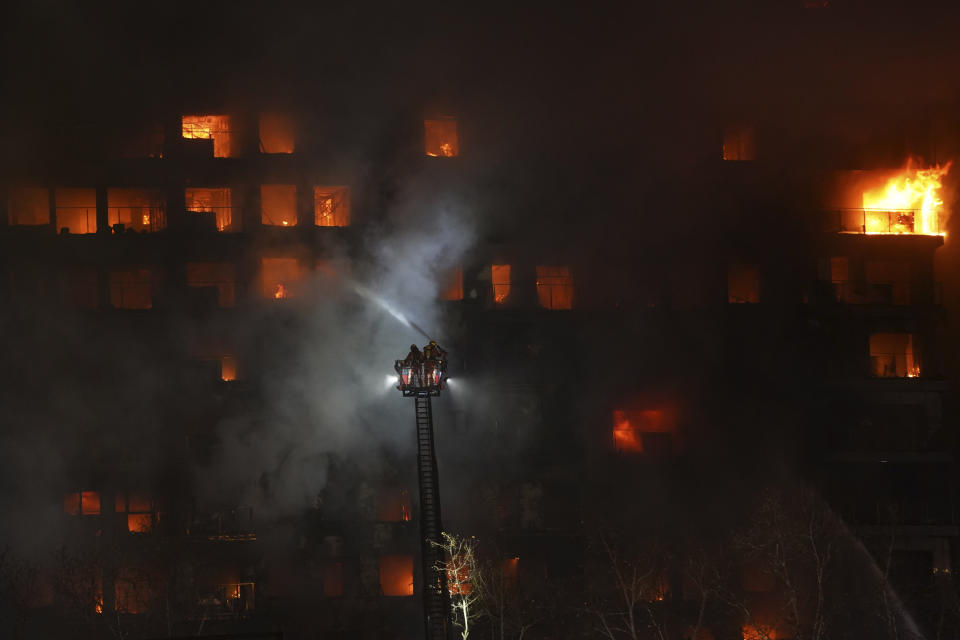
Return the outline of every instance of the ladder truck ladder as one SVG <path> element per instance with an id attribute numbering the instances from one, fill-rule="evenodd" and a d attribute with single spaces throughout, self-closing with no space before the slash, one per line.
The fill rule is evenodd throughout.
<path id="1" fill-rule="evenodd" d="M 422 555 L 423 597 L 427 640 L 447 640 L 448 587 L 446 572 L 438 569 L 445 558 L 443 550 L 431 543 L 442 544 L 442 527 L 437 465 L 435 453 L 431 399 L 427 394 L 416 394 L 415 399 L 417 438 L 417 461 L 418 465 Z"/>

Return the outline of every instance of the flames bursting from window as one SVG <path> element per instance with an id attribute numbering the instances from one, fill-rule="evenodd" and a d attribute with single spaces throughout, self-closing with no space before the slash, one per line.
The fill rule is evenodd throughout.
<path id="1" fill-rule="evenodd" d="M 234 152 L 232 143 L 231 126 L 231 118 L 226 115 L 184 115 L 182 119 L 182 138 L 187 139 L 213 139 L 213 156 L 219 158 L 234 157 Z"/>
<path id="2" fill-rule="evenodd" d="M 50 224 L 50 211 L 49 190 L 41 187 L 20 187 L 11 189 L 8 196 L 8 221 L 11 226 L 33 226 Z"/>
<path id="3" fill-rule="evenodd" d="M 240 231 L 240 219 L 238 215 L 234 215 L 232 204 L 231 190 L 227 188 L 186 188 L 185 193 L 185 205 L 187 211 L 201 213 L 214 212 L 216 228 L 221 232 Z"/>
<path id="4" fill-rule="evenodd" d="M 427 156 L 436 157 L 454 157 L 459 155 L 459 148 L 456 118 L 449 116 L 435 119 L 428 119 L 424 121 L 425 137 L 425 152 Z"/>
<path id="5" fill-rule="evenodd" d="M 910 158 L 904 170 L 888 180 L 882 188 L 863 193 L 863 216 L 862 233 L 873 234 L 945 235 L 945 213 L 941 194 L 942 180 L 949 171 L 951 164 L 924 169 L 916 169 L 914 160 Z"/>
<path id="6" fill-rule="evenodd" d="M 324 227 L 344 227 L 350 225 L 350 192 L 348 187 L 342 186 L 314 186 L 314 225 Z"/>
<path id="7" fill-rule="evenodd" d="M 510 265 L 491 265 L 491 278 L 494 303 L 498 305 L 506 304 L 511 292 L 511 269 Z"/>
<path id="8" fill-rule="evenodd" d="M 261 185 L 261 222 L 265 225 L 289 227 L 297 225 L 297 190 L 295 185 Z"/>
<path id="9" fill-rule="evenodd" d="M 920 376 L 920 365 L 914 354 L 913 335 L 904 333 L 876 333 L 871 335 L 869 344 L 871 365 L 871 376 L 876 377 L 908 377 L 912 378 Z"/>
<path id="10" fill-rule="evenodd" d="M 379 578 L 381 590 L 384 596 L 412 596 L 414 591 L 413 584 L 413 557 L 409 555 L 387 555 L 379 557 Z"/>
<path id="11" fill-rule="evenodd" d="M 539 303 L 541 307 L 553 310 L 567 310 L 572 309 L 572 305 L 574 289 L 571 268 L 564 266 L 536 266 L 536 283 Z"/>

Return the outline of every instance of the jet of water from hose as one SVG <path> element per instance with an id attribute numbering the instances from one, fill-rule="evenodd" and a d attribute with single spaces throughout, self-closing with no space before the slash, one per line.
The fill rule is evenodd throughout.
<path id="1" fill-rule="evenodd" d="M 377 294 L 361 284 L 351 279 L 348 281 L 352 289 L 359 295 L 365 299 L 377 305 L 405 326 L 413 329 L 419 333 L 428 340 L 433 339 L 423 329 L 397 309 Z"/>

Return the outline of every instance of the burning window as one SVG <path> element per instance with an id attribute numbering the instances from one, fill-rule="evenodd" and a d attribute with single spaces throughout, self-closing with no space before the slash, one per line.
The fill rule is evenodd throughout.
<path id="1" fill-rule="evenodd" d="M 217 303 L 219 307 L 235 307 L 235 291 L 236 281 L 233 263 L 224 262 L 191 262 L 186 264 L 186 275 L 187 285 L 191 287 L 215 288 L 217 292 Z"/>
<path id="2" fill-rule="evenodd" d="M 235 153 L 231 141 L 231 120 L 229 116 L 223 115 L 191 115 L 182 117 L 182 135 L 184 139 L 209 139 L 213 141 L 213 156 L 218 158 L 235 157 Z"/>
<path id="3" fill-rule="evenodd" d="M 344 591 L 343 576 L 343 566 L 341 562 L 329 562 L 323 566 L 322 572 L 323 590 L 324 597 L 338 597 L 342 596 Z"/>
<path id="4" fill-rule="evenodd" d="M 284 299 L 292 297 L 294 288 L 301 279 L 303 274 L 299 261 L 294 258 L 263 258 L 261 262 L 261 289 L 264 297 L 270 299 Z"/>
<path id="5" fill-rule="evenodd" d="M 261 185 L 261 222 L 266 225 L 281 226 L 295 226 L 297 222 L 297 191 L 295 185 Z"/>
<path id="6" fill-rule="evenodd" d="M 100 515 L 100 496 L 98 492 L 92 491 L 83 491 L 81 492 L 73 492 L 65 494 L 64 499 L 64 512 L 68 515 Z"/>
<path id="7" fill-rule="evenodd" d="M 868 261 L 865 266 L 867 286 L 867 302 L 874 304 L 905 305 L 910 304 L 910 274 L 909 263 L 905 262 L 885 261 Z"/>
<path id="8" fill-rule="evenodd" d="M 379 578 L 381 591 L 384 596 L 413 596 L 413 557 L 408 555 L 387 555 L 379 557 Z"/>
<path id="9" fill-rule="evenodd" d="M 118 612 L 133 614 L 147 613 L 150 602 L 150 580 L 146 572 L 140 569 L 128 567 L 120 567 L 117 572 L 114 582 L 115 600 L 115 607 Z"/>
<path id="10" fill-rule="evenodd" d="M 344 186 L 314 186 L 314 203 L 315 225 L 323 227 L 344 227 L 350 225 L 350 195 L 349 188 Z"/>
<path id="11" fill-rule="evenodd" d="M 162 191 L 155 189 L 131 188 L 109 188 L 108 193 L 108 222 L 111 228 L 121 223 L 125 229 L 132 229 L 138 231 L 157 231 L 163 229 L 166 225 L 165 208 L 165 201 Z"/>
<path id="12" fill-rule="evenodd" d="M 146 268 L 120 268 L 111 270 L 109 276 L 111 305 L 117 309 L 139 309 L 143 310 L 152 308 L 152 277 L 151 270 Z"/>
<path id="13" fill-rule="evenodd" d="M 448 273 L 444 281 L 441 285 L 441 289 L 440 300 L 453 301 L 463 300 L 463 279 L 462 268 L 457 267 Z"/>
<path id="14" fill-rule="evenodd" d="M 724 132 L 723 146 L 722 150 L 723 160 L 728 161 L 751 161 L 755 160 L 755 129 L 753 125 L 745 124 L 735 124 L 727 127 Z"/>
<path id="15" fill-rule="evenodd" d="M 424 121 L 425 137 L 425 152 L 427 156 L 436 157 L 456 157 L 459 153 L 457 122 L 454 117 L 447 116 L 436 119 L 429 119 Z"/>
<path id="16" fill-rule="evenodd" d="M 65 307 L 72 309 L 82 309 L 93 310 L 99 307 L 99 297 L 98 274 L 94 267 L 80 266 L 72 266 L 62 272 L 60 280 L 62 299 Z"/>
<path id="17" fill-rule="evenodd" d="M 541 307 L 554 310 L 567 310 L 572 309 L 573 291 L 573 280 L 570 268 L 565 266 L 536 266 L 536 283 L 539 303 Z"/>
<path id="18" fill-rule="evenodd" d="M 615 448 L 622 452 L 645 453 L 652 455 L 670 455 L 672 447 L 672 434 L 675 429 L 675 422 L 672 414 L 662 409 L 651 410 L 613 410 L 613 439 Z"/>
<path id="19" fill-rule="evenodd" d="M 231 189 L 227 188 L 186 188 L 185 193 L 185 205 L 187 211 L 201 213 L 214 213 L 217 230 L 223 232 L 232 232 L 239 231 L 241 227 L 239 217 L 232 206 Z"/>
<path id="20" fill-rule="evenodd" d="M 945 212 L 941 195 L 942 179 L 949 171 L 950 164 L 924 169 L 917 169 L 912 158 L 903 170 L 887 180 L 883 186 L 863 193 L 863 206 L 862 217 L 857 221 L 859 228 L 848 229 L 848 221 L 844 220 L 843 230 L 869 234 L 904 234 L 945 235 Z"/>
<path id="21" fill-rule="evenodd" d="M 742 627 L 742 636 L 743 640 L 777 640 L 776 628 L 770 625 L 756 624 L 747 624 Z"/>
<path id="22" fill-rule="evenodd" d="M 138 533 L 149 533 L 153 528 L 154 520 L 152 502 L 146 494 L 134 492 L 118 492 L 115 499 L 115 511 L 119 514 L 127 514 L 127 528 L 129 532 Z"/>
<path id="23" fill-rule="evenodd" d="M 385 488 L 380 493 L 378 509 L 378 520 L 385 522 L 409 522 L 411 517 L 411 504 L 409 492 L 406 488 Z"/>
<path id="24" fill-rule="evenodd" d="M 274 113 L 261 113 L 259 120 L 259 144 L 261 153 L 272 154 L 292 154 L 295 147 L 295 129 L 293 120 L 288 114 Z"/>
<path id="25" fill-rule="evenodd" d="M 870 347 L 871 373 L 873 377 L 919 377 L 920 373 L 919 361 L 914 357 L 913 335 L 904 333 L 876 333 L 870 336 Z"/>
<path id="26" fill-rule="evenodd" d="M 237 380 L 237 362 L 236 357 L 225 355 L 220 357 L 220 374 L 221 380 L 228 382 Z"/>
<path id="27" fill-rule="evenodd" d="M 96 191 L 92 188 L 55 188 L 55 209 L 56 227 L 58 231 L 66 230 L 72 234 L 91 234 L 97 232 L 97 212 Z"/>
<path id="28" fill-rule="evenodd" d="M 255 583 L 251 582 L 244 582 L 218 585 L 218 590 L 222 596 L 222 600 L 229 611 L 240 613 L 252 612 L 255 608 Z"/>
<path id="29" fill-rule="evenodd" d="M 728 303 L 758 303 L 760 295 L 759 269 L 755 266 L 734 264 L 728 267 Z"/>
<path id="30" fill-rule="evenodd" d="M 510 265 L 491 265 L 491 278 L 494 303 L 500 305 L 506 303 L 510 295 L 511 289 L 511 269 Z"/>
<path id="31" fill-rule="evenodd" d="M 8 196 L 8 221 L 11 226 L 27 226 L 48 225 L 50 220 L 50 211 L 49 190 L 41 187 L 20 187 L 11 189 Z"/>

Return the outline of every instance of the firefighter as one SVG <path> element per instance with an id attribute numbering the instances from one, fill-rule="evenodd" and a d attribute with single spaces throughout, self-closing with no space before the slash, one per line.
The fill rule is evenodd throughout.
<path id="1" fill-rule="evenodd" d="M 415 344 L 411 344 L 409 353 L 403 361 L 404 366 L 409 373 L 405 383 L 414 386 L 422 386 L 423 374 L 424 355 Z"/>
<path id="2" fill-rule="evenodd" d="M 428 383 L 432 386 L 441 384 L 442 379 L 442 375 L 446 368 L 445 360 L 446 352 L 438 345 L 436 341 L 432 340 L 424 348 L 424 356 L 426 363 L 426 375 Z"/>

